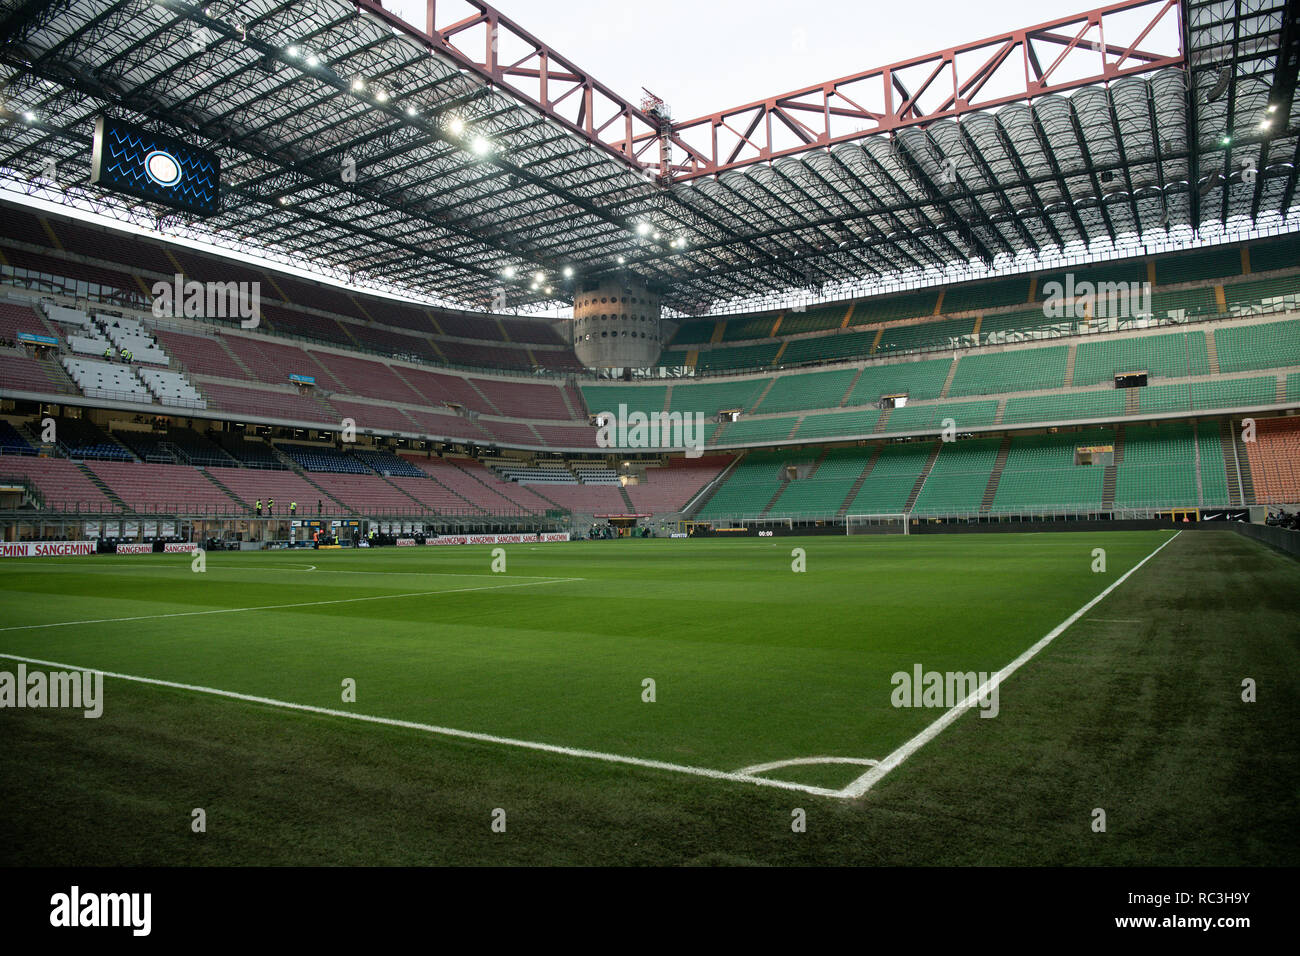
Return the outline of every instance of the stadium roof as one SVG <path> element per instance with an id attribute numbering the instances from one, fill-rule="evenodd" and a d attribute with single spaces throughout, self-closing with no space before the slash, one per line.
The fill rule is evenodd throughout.
<path id="1" fill-rule="evenodd" d="M 1018 256 L 1290 209 L 1296 186 L 1298 120 L 1293 103 L 1299 43 L 1294 10 L 1281 0 L 1133 0 L 676 123 L 656 101 L 633 106 L 490 6 L 462 0 L 469 13 L 449 23 L 406 24 L 372 0 L 212 0 L 0 0 L 5 85 L 0 175 L 7 190 L 46 190 L 52 161 L 65 194 L 120 217 L 198 239 L 213 232 L 254 252 L 269 247 L 475 307 L 517 308 L 570 296 L 574 284 L 629 270 L 648 280 L 671 309 L 692 314 L 737 297 L 976 262 L 1004 264 Z M 224 201 L 221 213 L 204 221 L 142 207 L 86 184 L 94 119 L 102 112 L 186 137 L 221 155 Z"/>

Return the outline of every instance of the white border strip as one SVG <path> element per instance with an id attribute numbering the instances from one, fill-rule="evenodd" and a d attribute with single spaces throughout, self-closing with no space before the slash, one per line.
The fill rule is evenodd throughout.
<path id="1" fill-rule="evenodd" d="M 1101 592 L 1009 664 L 994 674 L 983 684 L 914 737 L 906 742 L 878 764 L 838 792 L 839 796 L 854 799 L 861 797 L 881 779 L 941 732 L 1004 680 L 1041 651 L 1182 533 L 1181 529 L 1169 538 Z"/>

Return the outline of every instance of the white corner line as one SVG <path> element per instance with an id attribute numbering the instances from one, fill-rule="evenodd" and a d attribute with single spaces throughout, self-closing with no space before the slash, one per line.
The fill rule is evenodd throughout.
<path id="1" fill-rule="evenodd" d="M 849 799 L 860 798 L 881 779 L 941 732 L 994 688 L 1047 646 L 1181 534 L 1179 530 L 1092 599 L 1014 660 L 989 678 L 986 682 L 893 752 L 878 764 L 843 788 L 837 795 Z"/>
<path id="2" fill-rule="evenodd" d="M 873 766 L 878 763 L 875 759 L 837 756 L 818 756 L 814 757 L 795 758 L 774 761 L 753 765 L 735 772 L 745 776 L 759 775 L 775 770 L 796 766 L 843 765 Z"/>
<path id="3" fill-rule="evenodd" d="M 585 580 L 581 578 L 556 578 L 486 586 L 440 589 L 428 591 L 378 595 L 340 599 L 238 608 L 226 608 L 102 619 L 71 621 L 3 627 L 0 632 L 97 624 L 117 623 L 147 620 L 297 608 L 365 602 L 370 601 L 433 596 L 447 594 L 573 582 Z"/>
<path id="4" fill-rule="evenodd" d="M 109 678 L 215 696 L 272 707 L 417 731 L 447 737 L 518 748 L 728 781 L 802 792 L 825 797 L 841 796 L 837 790 L 725 771 L 499 736 L 403 720 L 297 703 L 213 688 L 114 672 L 4 653 L 0 653 L 0 658 L 60 670 L 97 672 Z"/>

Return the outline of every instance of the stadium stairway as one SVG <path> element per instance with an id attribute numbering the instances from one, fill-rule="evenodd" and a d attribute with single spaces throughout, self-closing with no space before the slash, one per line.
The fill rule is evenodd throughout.
<path id="1" fill-rule="evenodd" d="M 934 466 L 943 446 L 943 441 L 936 441 L 932 450 L 907 500 L 903 510 L 908 513 L 912 510 L 921 491 Z"/>
<path id="2" fill-rule="evenodd" d="M 760 512 L 760 516 L 768 515 L 790 485 L 790 479 L 783 473 L 778 488 Z M 803 480 L 811 479 L 824 459 L 827 450 L 822 447 L 818 458 L 814 461 L 813 466 Z"/>
<path id="3" fill-rule="evenodd" d="M 560 390 L 561 397 L 569 414 L 569 420 L 577 422 L 585 422 L 589 419 L 585 406 L 582 402 L 581 394 L 573 379 L 568 379 Z"/>
<path id="4" fill-rule="evenodd" d="M 627 508 L 627 513 L 632 514 L 636 513 L 636 508 L 626 489 L 627 488 L 620 483 L 619 488 L 620 493 Z"/>
<path id="5" fill-rule="evenodd" d="M 1074 370 L 1075 366 L 1077 350 L 1077 342 L 1071 342 L 1068 349 L 1066 367 L 1063 383 L 1063 388 L 1069 388 L 1073 387 Z"/>
<path id="6" fill-rule="evenodd" d="M 982 514 L 990 511 L 993 503 L 997 488 L 1009 454 L 1011 440 L 1010 435 L 1003 435 L 996 459 L 983 495 L 979 509 Z"/>
<path id="7" fill-rule="evenodd" d="M 838 403 L 836 407 L 842 408 L 846 406 L 865 370 L 865 366 L 859 366 L 856 371 L 846 390 Z"/>
<path id="8" fill-rule="evenodd" d="M 959 359 L 955 359 L 950 365 L 945 379 L 938 396 L 941 400 L 949 397 L 951 386 L 956 375 L 959 363 Z"/>
<path id="9" fill-rule="evenodd" d="M 760 516 L 767 516 L 790 484 L 788 477 L 783 476 L 780 481 L 776 491 L 771 497 L 760 512 Z"/>
<path id="10" fill-rule="evenodd" d="M 1124 444 L 1124 425 L 1120 424 L 1116 428 L 1112 465 L 1104 467 L 1101 510 L 1109 512 L 1114 510 L 1118 466 L 1122 463 Z"/>
<path id="11" fill-rule="evenodd" d="M 1257 504 L 1258 500 L 1256 495 L 1250 461 L 1249 451 L 1243 439 L 1241 426 L 1239 422 L 1233 422 L 1230 426 L 1233 432 L 1231 439 L 1233 441 L 1234 453 L 1237 459 L 1236 464 L 1239 470 L 1242 488 L 1243 505 Z"/>
<path id="12" fill-rule="evenodd" d="M 1236 459 L 1233 438 L 1234 428 L 1231 419 L 1221 419 L 1219 426 L 1220 446 L 1225 462 L 1228 479 L 1229 504 L 1235 507 L 1242 507 L 1245 503 L 1239 467 Z"/>
<path id="13" fill-rule="evenodd" d="M 61 453 L 57 450 L 57 445 L 42 441 L 35 427 L 38 420 L 34 419 L 29 421 L 23 420 L 14 423 L 14 427 L 33 449 L 37 449 L 38 453 L 46 457 L 60 457 Z"/>
<path id="14" fill-rule="evenodd" d="M 422 511 L 431 512 L 430 506 L 416 498 L 406 489 L 401 487 L 391 480 L 389 476 L 375 472 L 376 476 L 382 481 L 411 501 L 413 508 L 418 509 Z"/>
<path id="15" fill-rule="evenodd" d="M 226 335 L 219 335 L 214 338 L 220 345 L 221 349 L 234 364 L 243 371 L 248 382 L 256 382 L 261 381 L 250 367 L 236 354 L 235 350 L 229 346 Z M 193 376 L 190 370 L 186 369 L 189 378 L 193 381 Z"/>
<path id="16" fill-rule="evenodd" d="M 34 359 L 37 365 L 41 368 L 56 392 L 72 394 L 81 394 L 81 390 L 56 357 L 48 355 L 41 358 Z"/>
<path id="17" fill-rule="evenodd" d="M 847 514 L 851 504 L 856 498 L 862 486 L 869 476 L 880 456 L 884 444 L 877 444 L 865 464 L 862 471 L 851 486 L 845 499 L 837 510 L 836 514 L 841 517 Z"/>
<path id="18" fill-rule="evenodd" d="M 716 493 L 718 489 L 722 487 L 747 454 L 743 452 L 734 457 L 728 465 L 705 488 L 698 492 L 695 498 L 684 505 L 681 512 L 683 516 L 691 516 L 698 515 Z"/>
<path id="19" fill-rule="evenodd" d="M 777 381 L 777 377 L 773 376 L 768 381 L 766 385 L 754 401 L 748 410 L 750 414 L 757 414 L 762 403 Z"/>
<path id="20" fill-rule="evenodd" d="M 248 512 L 251 510 L 245 502 L 241 499 L 228 487 L 220 481 L 204 467 L 198 467 L 197 470 L 214 485 L 231 499 L 238 507 L 241 512 Z"/>
<path id="21" fill-rule="evenodd" d="M 1193 457 L 1195 472 L 1195 480 L 1198 505 L 1205 505 L 1204 485 L 1202 475 L 1201 447 L 1199 437 L 1199 424 L 1194 420 L 1191 424 L 1192 430 Z"/>
<path id="22" fill-rule="evenodd" d="M 116 509 L 125 512 L 132 511 L 112 489 L 90 469 L 85 462 L 75 462 L 76 467 L 110 500 Z"/>
<path id="23" fill-rule="evenodd" d="M 1206 348 L 1210 373 L 1215 376 L 1219 376 L 1221 373 L 1214 335 L 1214 329 L 1212 325 L 1207 325 L 1204 330 Z"/>

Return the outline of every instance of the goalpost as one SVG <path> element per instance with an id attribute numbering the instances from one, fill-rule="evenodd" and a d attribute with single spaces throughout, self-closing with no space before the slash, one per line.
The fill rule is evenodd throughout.
<path id="1" fill-rule="evenodd" d="M 846 535 L 879 534 L 909 534 L 910 513 L 877 513 L 875 514 L 851 514 L 845 516 Z"/>

